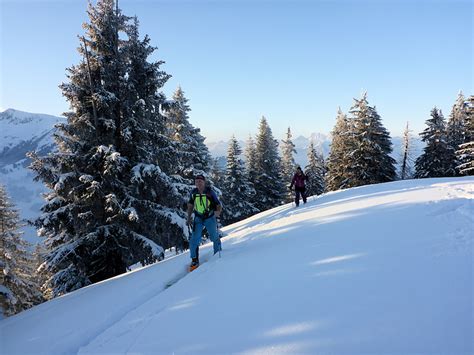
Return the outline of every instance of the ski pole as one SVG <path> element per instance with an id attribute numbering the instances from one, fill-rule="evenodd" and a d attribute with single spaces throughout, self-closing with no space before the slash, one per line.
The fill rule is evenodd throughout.
<path id="1" fill-rule="evenodd" d="M 216 218 L 217 229 L 217 233 L 219 240 L 219 258 L 221 258 L 222 243 L 221 240 L 221 233 L 219 229 L 220 218 Z"/>

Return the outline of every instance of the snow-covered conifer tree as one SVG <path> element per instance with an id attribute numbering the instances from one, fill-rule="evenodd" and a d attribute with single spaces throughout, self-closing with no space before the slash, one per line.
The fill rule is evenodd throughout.
<path id="1" fill-rule="evenodd" d="M 452 108 L 447 124 L 447 141 L 448 145 L 451 149 L 450 150 L 451 157 L 447 158 L 450 160 L 451 164 L 450 170 L 454 171 L 456 175 L 460 175 L 459 171 L 455 169 L 459 164 L 456 155 L 456 151 L 459 150 L 460 145 L 464 143 L 465 137 L 465 128 L 467 112 L 467 106 L 465 98 L 461 90 L 455 103 Z"/>
<path id="2" fill-rule="evenodd" d="M 168 121 L 169 133 L 174 143 L 177 143 L 178 154 L 174 160 L 174 173 L 178 174 L 184 177 L 191 177 L 197 173 L 204 174 L 209 173 L 212 158 L 207 147 L 204 142 L 205 138 L 200 133 L 200 129 L 195 127 L 190 123 L 188 114 L 191 110 L 188 104 L 188 100 L 180 86 L 174 91 L 173 101 L 166 113 Z"/>
<path id="3" fill-rule="evenodd" d="M 128 149 L 123 149 L 123 154 L 129 158 L 131 169 L 131 178 L 128 182 L 130 191 L 128 198 L 130 206 L 138 212 L 139 219 L 135 220 L 133 224 L 128 223 L 124 228 L 130 228 L 144 237 L 165 248 L 182 245 L 187 231 L 185 224 L 185 214 L 182 208 L 183 202 L 189 197 L 180 190 L 181 182 L 179 178 L 172 176 L 175 159 L 179 152 L 168 135 L 167 120 L 159 108 L 167 108 L 169 103 L 164 94 L 159 91 L 171 76 L 159 68 L 163 61 L 149 62 L 148 58 L 157 48 L 150 46 L 150 39 L 147 35 L 140 41 L 138 30 L 138 21 L 135 17 L 133 22 L 127 26 L 128 41 L 124 42 L 124 57 L 128 61 L 126 86 L 124 95 L 129 99 L 124 108 L 123 139 Z M 145 263 L 150 262 L 140 256 L 138 261 Z M 157 248 L 159 258 L 163 257 Z"/>
<path id="4" fill-rule="evenodd" d="M 223 185 L 223 200 L 224 206 L 222 219 L 225 224 L 230 224 L 246 218 L 260 211 L 252 204 L 255 193 L 255 190 L 248 179 L 243 162 L 240 158 L 242 151 L 235 137 L 233 135 L 228 146 L 226 169 Z"/>
<path id="5" fill-rule="evenodd" d="M 296 163 L 294 158 L 294 154 L 296 153 L 295 145 L 292 141 L 292 136 L 290 127 L 289 126 L 285 138 L 286 139 L 282 140 L 281 149 L 282 156 L 281 161 L 281 175 L 284 183 L 288 185 L 290 184 L 296 169 Z M 290 202 L 294 199 L 293 195 L 291 191 L 287 191 L 286 202 Z"/>
<path id="6" fill-rule="evenodd" d="M 32 263 L 34 271 L 34 283 L 38 286 L 38 290 L 43 293 L 42 285 L 45 285 L 48 279 L 52 275 L 42 272 L 38 272 L 38 271 L 45 260 L 45 256 L 47 252 L 45 248 L 43 243 L 37 243 L 34 248 L 32 255 Z M 45 299 L 43 296 L 43 300 Z"/>
<path id="7" fill-rule="evenodd" d="M 471 95 L 466 105 L 466 112 L 464 128 L 464 143 L 461 144 L 456 152 L 456 156 L 459 163 L 457 170 L 460 174 L 465 175 L 474 175 L 474 95 Z"/>
<path id="8" fill-rule="evenodd" d="M 248 180 L 253 184 L 255 183 L 256 179 L 256 147 L 255 142 L 252 136 L 250 134 L 249 137 L 247 141 L 246 140 L 246 145 L 244 153 L 245 161 L 245 167 L 247 172 Z"/>
<path id="9" fill-rule="evenodd" d="M 256 179 L 254 185 L 256 192 L 255 206 L 261 211 L 275 207 L 283 203 L 286 195 L 285 183 L 282 179 L 280 171 L 280 158 L 278 154 L 278 142 L 274 138 L 270 127 L 267 122 L 266 118 L 262 117 L 259 127 L 259 131 L 256 138 L 255 167 Z"/>
<path id="10" fill-rule="evenodd" d="M 71 111 L 66 113 L 67 122 L 58 126 L 58 132 L 55 137 L 59 152 L 41 158 L 32 153 L 32 168 L 49 189 L 42 215 L 35 222 L 41 236 L 45 237 L 46 255 L 41 270 L 51 275 L 44 286 L 48 297 L 54 297 L 122 273 L 130 266 L 138 262 L 145 264 L 153 262 L 161 257 L 163 248 L 173 244 L 187 232 L 184 215 L 180 210 L 182 198 L 165 169 L 172 164 L 169 160 L 173 155 L 167 138 L 165 121 L 159 109 L 165 102 L 164 94 L 157 93 L 169 76 L 158 68 L 162 62 L 148 63 L 147 58 L 154 50 L 146 36 L 143 41 L 138 38 L 138 22 L 124 16 L 112 0 L 99 0 L 95 6 L 90 5 L 88 11 L 90 21 L 84 25 L 86 32 L 79 50 L 84 59 L 81 63 L 68 69 L 69 82 L 61 85 L 62 93 L 70 103 Z"/>
<path id="11" fill-rule="evenodd" d="M 208 180 L 207 178 L 206 184 L 213 187 L 218 190 L 222 190 L 224 184 L 225 174 L 225 166 L 223 162 L 222 157 L 220 158 L 212 158 L 211 161 L 211 169 L 208 175 Z M 218 191 L 214 191 L 216 192 L 218 196 L 220 196 L 220 192 Z"/>
<path id="12" fill-rule="evenodd" d="M 255 141 L 250 134 L 247 140 L 244 152 L 245 167 L 247 178 L 251 186 L 255 189 L 256 177 L 257 179 L 256 168 L 256 146 Z M 256 207 L 256 203 L 257 195 L 255 194 L 251 200 L 252 205 Z"/>
<path id="13" fill-rule="evenodd" d="M 28 251 L 29 245 L 22 237 L 19 229 L 21 225 L 18 212 L 14 207 L 6 193 L 4 186 L 0 185 L 0 314 L 10 316 L 31 307 L 36 304 L 42 302 L 42 296 L 37 282 L 36 284 L 34 262 L 31 253 Z"/>
<path id="14" fill-rule="evenodd" d="M 167 171 L 177 183 L 176 188 L 183 197 L 182 205 L 184 213 L 186 209 L 186 203 L 192 190 L 194 189 L 194 177 L 198 174 L 202 174 L 207 177 L 208 183 L 219 189 L 220 183 L 220 176 L 218 172 L 214 170 L 214 162 L 205 143 L 205 138 L 200 134 L 200 129 L 193 126 L 189 121 L 189 113 L 191 109 L 181 87 L 179 85 L 173 95 L 173 99 L 169 101 L 164 110 L 166 116 L 167 126 L 167 134 L 170 139 L 169 147 L 173 147 L 173 155 L 170 160 L 171 164 Z M 177 245 L 178 249 L 183 249 L 183 245 Z"/>
<path id="15" fill-rule="evenodd" d="M 426 144 L 422 154 L 416 159 L 415 166 L 415 178 L 442 177 L 453 176 L 454 172 L 452 168 L 452 149 L 447 142 L 447 138 L 446 123 L 442 112 L 435 107 L 431 112 L 431 118 L 426 121 L 427 128 L 419 135 Z"/>
<path id="16" fill-rule="evenodd" d="M 354 143 L 354 148 L 350 156 L 351 165 L 349 169 L 346 187 L 352 187 L 385 182 L 392 181 L 396 178 L 395 160 L 390 155 L 392 151 L 392 145 L 389 133 L 382 124 L 381 119 L 375 108 L 368 105 L 367 96 L 365 92 L 360 100 L 355 99 L 355 102 L 350 111 L 354 127 L 353 135 Z"/>
<path id="17" fill-rule="evenodd" d="M 326 186 L 326 191 L 334 191 L 346 187 L 348 180 L 348 173 L 351 162 L 350 161 L 350 155 L 354 149 L 353 128 L 353 123 L 339 108 L 336 119 L 336 123 L 331 133 L 332 137 L 331 147 L 327 163 Z"/>
<path id="18" fill-rule="evenodd" d="M 408 121 L 404 131 L 403 138 L 403 142 L 401 155 L 400 170 L 399 178 L 402 180 L 411 178 L 413 175 L 413 163 L 414 161 L 412 151 L 412 138 L 411 131 L 409 128 L 409 124 Z"/>
<path id="19" fill-rule="evenodd" d="M 324 159 L 322 153 L 318 152 L 315 147 L 312 140 L 307 152 L 308 164 L 305 168 L 305 174 L 308 178 L 306 185 L 306 195 L 309 196 L 322 194 L 325 190 L 325 176 L 326 172 Z"/>

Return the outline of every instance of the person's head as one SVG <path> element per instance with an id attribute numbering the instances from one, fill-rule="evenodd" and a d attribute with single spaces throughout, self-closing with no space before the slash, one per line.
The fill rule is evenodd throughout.
<path id="1" fill-rule="evenodd" d="M 296 171 L 297 174 L 302 174 L 302 170 L 300 166 L 297 166 Z"/>
<path id="2" fill-rule="evenodd" d="M 199 190 L 203 190 L 205 186 L 205 177 L 201 174 L 199 174 L 195 176 L 195 184 L 196 186 Z"/>

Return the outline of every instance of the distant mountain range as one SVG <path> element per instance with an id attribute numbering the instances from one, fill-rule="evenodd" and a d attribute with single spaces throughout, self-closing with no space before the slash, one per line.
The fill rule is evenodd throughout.
<path id="1" fill-rule="evenodd" d="M 65 118 L 42 114 L 29 113 L 11 109 L 0 113 L 0 183 L 5 185 L 8 193 L 23 219 L 32 219 L 38 216 L 43 202 L 42 193 L 47 192 L 42 182 L 34 182 L 34 173 L 27 168 L 30 162 L 25 153 L 35 150 L 40 155 L 46 155 L 54 149 L 53 134 L 55 130 L 54 125 L 65 120 Z M 307 148 L 312 140 L 324 157 L 328 157 L 330 146 L 331 136 L 320 133 L 313 133 L 308 137 L 299 136 L 293 139 L 297 153 L 294 158 L 298 164 L 304 167 L 307 163 Z M 227 152 L 228 141 L 206 142 L 212 155 L 219 159 L 221 165 L 225 163 Z M 24 227 L 25 239 L 35 244 L 38 240 L 34 227 Z M 392 140 L 394 147 L 393 157 L 398 160 L 401 153 L 402 137 L 394 137 Z M 422 152 L 423 144 L 419 139 L 414 137 L 413 142 L 413 154 L 415 158 Z M 245 150 L 245 141 L 240 141 L 241 148 Z"/>
<path id="2" fill-rule="evenodd" d="M 58 117 L 41 114 L 28 113 L 11 109 L 0 113 L 0 183 L 6 186 L 7 192 L 19 211 L 22 219 L 30 219 L 38 216 L 43 202 L 41 194 L 47 190 L 41 182 L 35 182 L 33 172 L 28 169 L 29 161 L 25 154 L 30 151 L 37 151 L 39 155 L 45 155 L 54 149 L 53 137 L 54 125 L 65 119 Z M 27 226 L 24 230 L 26 240 L 34 243 L 38 240 L 35 229 Z"/>

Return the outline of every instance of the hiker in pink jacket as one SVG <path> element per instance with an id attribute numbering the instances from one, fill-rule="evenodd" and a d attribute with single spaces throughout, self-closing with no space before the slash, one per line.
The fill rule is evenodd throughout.
<path id="1" fill-rule="evenodd" d="M 294 175 L 290 186 L 290 190 L 292 190 L 294 185 L 295 189 L 295 203 L 297 207 L 299 206 L 300 194 L 301 194 L 304 203 L 306 203 L 307 199 L 305 191 L 306 190 L 305 183 L 308 179 L 308 177 L 303 173 L 302 169 L 298 165 L 295 175 Z"/>

